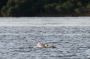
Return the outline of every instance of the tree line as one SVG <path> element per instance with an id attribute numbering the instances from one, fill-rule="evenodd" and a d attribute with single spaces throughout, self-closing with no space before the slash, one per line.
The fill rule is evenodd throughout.
<path id="1" fill-rule="evenodd" d="M 3 17 L 36 17 L 34 16 L 38 17 L 36 16 L 44 17 L 45 16 L 46 17 L 51 16 L 49 17 L 56 16 L 90 16 L 90 0 L 0 0 L 0 16 Z"/>

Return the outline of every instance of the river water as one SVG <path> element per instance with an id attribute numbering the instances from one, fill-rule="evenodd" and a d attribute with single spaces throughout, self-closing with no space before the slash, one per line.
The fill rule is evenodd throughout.
<path id="1" fill-rule="evenodd" d="M 38 27 L 34 26 L 21 26 L 3 27 L 4 26 L 0 27 L 0 59 L 90 59 L 90 27 L 88 26 L 36 26 Z M 47 43 L 47 44 L 56 46 L 56 48 L 37 48 L 35 47 L 38 42 L 40 42 Z"/>

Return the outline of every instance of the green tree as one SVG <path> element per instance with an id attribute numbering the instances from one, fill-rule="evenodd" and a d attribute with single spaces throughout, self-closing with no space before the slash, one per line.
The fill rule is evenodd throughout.
<path id="1" fill-rule="evenodd" d="M 8 1 L 1 9 L 1 15 L 4 16 L 90 16 L 90 0 L 8 0 Z"/>

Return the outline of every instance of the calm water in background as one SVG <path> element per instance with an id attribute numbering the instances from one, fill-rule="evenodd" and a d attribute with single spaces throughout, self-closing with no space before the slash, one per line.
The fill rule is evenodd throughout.
<path id="1" fill-rule="evenodd" d="M 67 26 L 68 27 L 63 26 L 59 26 L 55 27 L 51 26 L 43 27 L 45 26 L 38 27 L 32 26 L 30 26 L 25 27 L 0 27 L 0 59 L 89 59 L 90 57 L 90 27 L 88 26 L 84 27 L 86 26 L 79 27 L 81 26 L 77 27 Z M 37 43 L 38 42 L 48 43 L 48 44 L 56 46 L 56 48 L 36 48 L 35 46 Z"/>

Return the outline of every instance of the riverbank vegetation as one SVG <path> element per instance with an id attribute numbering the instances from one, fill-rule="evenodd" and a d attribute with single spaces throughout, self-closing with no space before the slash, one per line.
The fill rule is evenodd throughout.
<path id="1" fill-rule="evenodd" d="M 57 16 L 61 16 L 59 17 L 64 16 L 90 16 L 90 0 L 0 0 L 0 16 L 3 17 L 32 17 L 39 16 L 44 17 L 51 16 L 49 17 Z"/>

